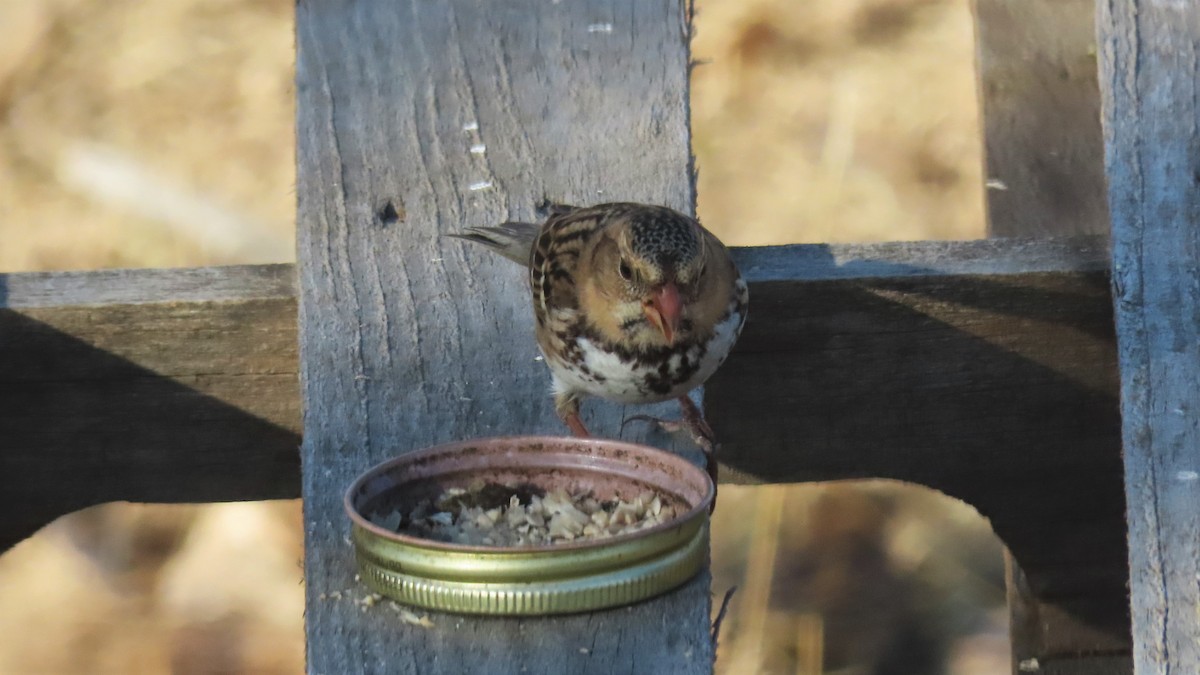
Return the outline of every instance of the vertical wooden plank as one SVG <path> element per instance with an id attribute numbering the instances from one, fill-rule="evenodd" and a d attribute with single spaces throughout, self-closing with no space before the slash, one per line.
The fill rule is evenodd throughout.
<path id="1" fill-rule="evenodd" d="M 1100 0 L 1098 7 L 1102 102 L 1113 243 L 1113 289 L 1120 371 L 1135 673 L 1182 675 L 1200 672 L 1200 384 L 1200 132 L 1200 4 L 1190 0 Z"/>
<path id="2" fill-rule="evenodd" d="M 1036 237 L 1088 233 L 1109 234 L 1096 60 L 1094 0 L 974 0 L 979 87 L 986 157 L 988 232 L 990 237 Z M 1128 625 L 1123 593 L 1117 596 L 1127 577 L 1125 548 L 1093 542 L 1093 569 L 1112 571 L 1102 582 L 1093 584 L 1095 615 L 1085 616 L 1056 599 L 1040 598 L 1010 554 L 1005 557 L 1014 673 L 1028 672 L 1034 665 L 1045 675 L 1068 675 L 1075 672 L 1131 673 L 1129 634 L 1099 627 Z M 1113 473 L 1075 478 L 1079 490 L 1096 496 L 1097 504 L 1123 504 L 1118 461 L 1094 463 L 1113 467 Z M 1124 529 L 1122 519 L 1096 516 L 1094 527 Z M 1116 514 L 1122 509 L 1096 508 L 1096 514 Z"/>
<path id="3" fill-rule="evenodd" d="M 985 146 L 989 232 L 994 236 L 1056 236 L 1074 234 L 1108 234 L 1108 215 L 1104 178 L 1095 51 L 1094 0 L 974 0 L 979 78 Z"/>
<path id="4" fill-rule="evenodd" d="M 407 624 L 385 604 L 362 607 L 340 502 L 342 491 L 359 471 L 392 455 L 452 439 L 530 432 L 563 433 L 548 397 L 548 374 L 538 361 L 525 274 L 516 265 L 438 234 L 509 219 L 535 219 L 534 205 L 545 199 L 585 204 L 620 199 L 661 203 L 692 212 L 687 94 L 688 53 L 684 9 L 677 0 L 551 1 L 301 0 L 297 9 L 298 169 L 301 374 L 304 404 L 303 489 L 305 502 L 308 668 L 311 673 L 710 673 L 713 653 L 708 640 L 709 583 L 707 573 L 669 595 L 629 608 L 551 619 L 510 620 L 434 615 L 431 629 Z M 617 436 L 622 412 L 616 405 L 589 403 L 585 420 L 596 434 Z"/>

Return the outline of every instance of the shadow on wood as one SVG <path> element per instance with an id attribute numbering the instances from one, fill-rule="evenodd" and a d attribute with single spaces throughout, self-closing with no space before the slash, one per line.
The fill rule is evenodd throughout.
<path id="1" fill-rule="evenodd" d="M 1077 615 L 1090 633 L 1081 640 L 1093 654 L 1119 650 L 1129 629 L 1124 587 L 1127 573 L 1114 337 L 1107 273 L 1095 266 L 1087 272 L 1038 271 L 1017 276 L 1002 273 L 956 274 L 892 260 L 874 266 L 870 260 L 851 261 L 856 280 L 774 279 L 751 272 L 753 312 L 735 352 L 706 388 L 707 416 L 724 445 L 719 457 L 734 482 L 793 482 L 889 477 L 935 488 L 970 503 L 986 517 L 1026 570 L 1033 593 L 1056 610 Z M 837 265 L 810 250 L 803 265 L 809 277 L 828 277 Z"/>
<path id="2" fill-rule="evenodd" d="M 1068 643 L 1106 654 L 1126 628 L 1124 528 L 1113 337 L 1104 245 L 1096 238 L 733 249 L 751 285 L 752 312 L 738 349 L 706 389 L 707 412 L 723 443 L 724 478 L 738 482 L 790 482 L 881 476 L 920 483 L 963 499 L 987 516 L 1025 568 L 1039 615 L 1071 614 L 1080 633 Z M 25 524 L 4 532 L 4 546 L 58 515 L 100 500 L 205 501 L 297 496 L 296 453 L 299 416 L 296 305 L 291 265 L 0 276 L 0 354 L 0 434 L 22 443 L 0 457 L 11 502 L 4 502 Z M 512 368 L 533 389 L 544 387 L 544 366 L 531 360 Z M 1052 635 L 1039 635 L 1046 656 L 1065 644 Z M 614 413 L 612 405 L 595 403 L 596 414 Z M 54 467 L 75 467 L 63 481 Z"/>
<path id="3" fill-rule="evenodd" d="M 291 353 L 272 343 L 274 358 L 249 347 L 257 332 L 274 329 L 264 312 L 236 311 L 236 302 L 198 312 L 187 303 L 26 308 L 19 311 L 7 307 L 6 277 L 0 276 L 0 509 L 8 516 L 0 522 L 0 552 L 59 516 L 98 503 L 120 500 L 144 502 L 203 502 L 290 498 L 299 494 L 298 411 L 295 375 L 294 324 Z M 125 357 L 106 349 L 119 342 Z M 280 361 L 291 367 L 272 373 Z M 70 334 L 85 333 L 87 341 Z"/>

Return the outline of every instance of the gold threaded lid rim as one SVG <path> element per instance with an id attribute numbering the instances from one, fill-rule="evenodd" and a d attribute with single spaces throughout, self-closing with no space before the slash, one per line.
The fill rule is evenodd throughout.
<path id="1" fill-rule="evenodd" d="M 484 615 L 533 615 L 583 612 L 637 602 L 674 589 L 692 578 L 708 563 L 709 507 L 716 492 L 707 473 L 679 456 L 650 447 L 621 441 L 533 436 L 491 438 L 453 443 L 403 455 L 366 471 L 347 491 L 345 501 L 360 578 L 371 590 L 403 604 L 439 611 Z M 645 488 L 668 496 L 683 508 L 675 519 L 642 530 L 610 537 L 531 547 L 463 546 L 409 536 L 384 529 L 362 515 L 429 486 L 462 485 L 477 475 L 550 489 L 571 485 L 595 490 L 597 495 L 636 494 Z"/>
<path id="2" fill-rule="evenodd" d="M 708 552 L 708 529 L 703 525 L 679 546 L 629 564 L 556 579 L 537 579 L 534 575 L 523 581 L 469 581 L 412 575 L 390 568 L 377 559 L 358 550 L 357 562 L 361 580 L 375 592 L 403 604 L 432 610 L 467 614 L 521 616 L 575 613 L 626 605 L 656 596 L 678 587 L 696 575 L 706 563 Z M 363 536 L 356 527 L 355 540 Z"/>

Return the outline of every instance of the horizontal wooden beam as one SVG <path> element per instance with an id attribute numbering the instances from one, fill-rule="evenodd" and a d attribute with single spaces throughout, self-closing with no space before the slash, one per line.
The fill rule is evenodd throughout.
<path id="1" fill-rule="evenodd" d="M 933 487 L 970 503 L 987 517 L 1025 570 L 1032 591 L 1060 611 L 1085 617 L 1089 634 L 1071 642 L 1097 654 L 1122 650 L 1126 640 L 1124 514 L 1114 339 L 1105 247 L 1099 238 L 1055 240 L 986 240 L 978 242 L 779 247 L 738 250 L 739 263 L 751 282 L 751 316 L 735 353 L 705 388 L 708 418 L 724 445 L 721 455 L 727 477 L 742 482 L 792 482 L 874 477 L 896 479 Z"/>
<path id="2" fill-rule="evenodd" d="M 297 376 L 296 307 L 293 266 L 276 266 L 0 275 L 0 513 L 0 552 L 57 517 L 92 504 L 120 500 L 144 502 L 200 502 L 289 498 L 299 496 L 300 407 Z"/>
<path id="3" fill-rule="evenodd" d="M 1102 654 L 1123 616 L 1125 569 L 1124 529 L 1115 358 L 1104 245 L 1096 238 L 1059 240 L 995 240 L 864 245 L 807 245 L 734 250 L 751 284 L 752 314 L 735 354 L 705 390 L 708 415 L 721 440 L 724 480 L 784 483 L 882 476 L 927 485 L 968 501 L 987 517 L 1024 567 L 1033 592 L 1094 621 L 1096 651 Z M 297 380 L 296 305 L 292 266 L 0 275 L 0 482 L 0 504 L 12 517 L 0 520 L 0 547 L 6 547 L 63 513 L 104 501 L 194 502 L 298 497 L 299 389 Z"/>

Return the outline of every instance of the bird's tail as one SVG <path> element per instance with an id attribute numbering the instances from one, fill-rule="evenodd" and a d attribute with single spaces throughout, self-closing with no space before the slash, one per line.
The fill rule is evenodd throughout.
<path id="1" fill-rule="evenodd" d="M 537 225 L 521 222 L 507 222 L 495 227 L 471 227 L 460 233 L 445 235 L 481 244 L 507 258 L 525 266 L 529 266 L 534 241 L 541 229 Z"/>

